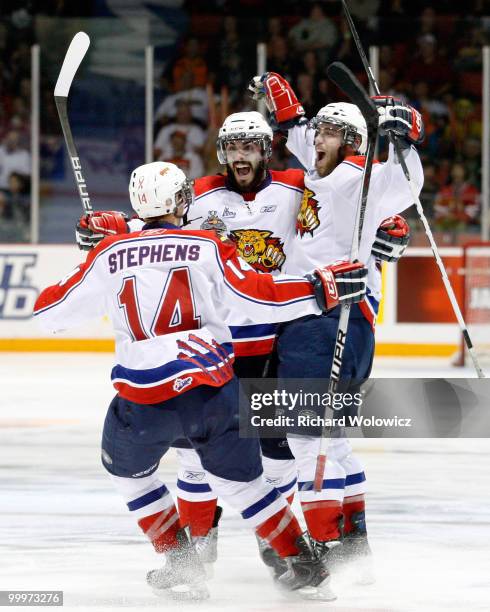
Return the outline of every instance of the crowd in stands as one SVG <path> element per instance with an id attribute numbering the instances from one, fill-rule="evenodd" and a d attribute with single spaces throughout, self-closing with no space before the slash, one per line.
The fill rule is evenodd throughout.
<path id="1" fill-rule="evenodd" d="M 418 109 L 424 117 L 427 138 L 419 149 L 427 176 L 421 199 L 437 230 L 476 232 L 480 231 L 482 99 L 482 46 L 490 43 L 490 2 L 484 0 L 468 3 L 457 15 L 454 4 L 447 2 L 424 3 L 401 0 L 350 0 L 348 4 L 365 48 L 375 44 L 379 49 L 379 85 L 382 93 L 400 97 Z M 157 160 L 166 158 L 161 143 L 173 132 L 179 132 L 179 146 L 184 146 L 191 157 L 200 156 L 205 172 L 220 171 L 213 155 L 216 127 L 215 108 L 209 121 L 209 103 L 223 106 L 221 98 L 226 92 L 226 112 L 255 109 L 254 103 L 244 96 L 248 81 L 256 72 L 256 42 L 267 42 L 267 69 L 279 73 L 290 81 L 310 118 L 325 104 L 345 97 L 326 78 L 326 68 L 331 61 L 340 60 L 347 64 L 366 85 L 367 80 L 348 26 L 341 15 L 339 2 L 281 2 L 281 16 L 273 6 L 254 0 L 241 1 L 239 11 L 235 3 L 218 1 L 203 4 L 196 1 L 187 2 L 187 9 L 193 15 L 187 36 L 173 62 L 160 78 L 163 101 L 157 113 L 155 152 Z M 285 149 L 283 136 L 276 134 L 272 168 L 298 167 L 298 163 Z M 181 166 L 193 179 L 197 164 L 182 156 Z M 176 100 L 186 105 L 188 122 L 184 125 L 177 113 Z M 209 124 L 201 122 L 206 108 Z M 386 147 L 380 146 L 380 159 L 386 154 Z M 410 215 L 416 225 L 416 212 Z"/>
<path id="2" fill-rule="evenodd" d="M 222 119 L 230 112 L 256 109 L 256 104 L 246 93 L 248 81 L 256 72 L 258 41 L 267 44 L 267 70 L 278 72 L 290 81 L 310 118 L 327 102 L 344 99 L 342 93 L 326 78 L 326 68 L 331 61 L 340 60 L 347 64 L 366 85 L 367 80 L 352 37 L 337 0 L 309 1 L 283 0 L 280 6 L 260 0 L 242 0 L 238 3 L 225 0 L 183 0 L 182 9 L 189 15 L 187 31 L 175 47 L 173 58 L 156 78 L 154 158 L 176 162 L 191 178 L 221 171 L 214 152 L 217 132 Z M 375 44 L 379 49 L 379 86 L 382 93 L 398 96 L 417 108 L 425 118 L 426 138 L 419 150 L 424 164 L 425 182 L 421 200 L 436 229 L 457 232 L 461 230 L 480 232 L 482 109 L 482 46 L 490 43 L 490 0 L 473 0 L 460 7 L 449 1 L 427 3 L 415 0 L 349 0 L 348 4 L 365 48 Z M 8 18 L 0 21 L 0 219 L 29 219 L 29 166 L 30 46 L 34 40 L 33 12 L 14 10 L 15 1 Z M 42 94 L 42 128 L 49 137 L 42 146 L 60 146 L 52 139 L 59 127 L 50 89 Z M 277 133 L 274 140 L 273 168 L 299 167 L 298 161 L 287 152 L 284 135 Z M 86 2 L 82 13 L 77 13 L 72 2 L 50 2 L 50 14 L 62 16 L 89 16 L 96 2 Z M 24 2 L 35 11 L 39 2 Z M 386 154 L 386 147 L 379 146 L 380 159 Z"/>
<path id="3" fill-rule="evenodd" d="M 0 220 L 0 239 L 9 239 L 12 225 L 23 228 L 20 234 L 19 239 L 27 239 L 29 229 L 28 222 L 30 210 L 29 198 L 30 182 L 30 125 L 30 46 L 31 42 L 30 33 L 21 19 L 10 26 L 0 21 Z"/>

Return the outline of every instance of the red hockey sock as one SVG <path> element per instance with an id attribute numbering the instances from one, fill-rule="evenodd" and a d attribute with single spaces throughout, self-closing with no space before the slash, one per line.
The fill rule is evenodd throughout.
<path id="1" fill-rule="evenodd" d="M 164 552 L 177 546 L 177 542 L 176 535 L 181 526 L 179 521 L 179 517 L 176 506 L 172 506 L 162 511 L 138 520 L 138 524 L 149 539 L 158 553 Z"/>
<path id="2" fill-rule="evenodd" d="M 359 512 L 365 512 L 365 503 L 364 494 L 360 494 L 358 495 L 352 496 L 344 498 L 343 506 L 344 522 L 344 534 L 347 534 L 353 531 L 353 525 L 351 519 L 353 514 Z"/>
<path id="3" fill-rule="evenodd" d="M 293 556 L 298 554 L 299 550 L 296 544 L 296 540 L 302 533 L 301 527 L 289 506 L 287 505 L 256 528 L 257 535 L 268 542 L 281 557 Z"/>
<path id="4" fill-rule="evenodd" d="M 301 502 L 302 509 L 309 532 L 315 540 L 322 542 L 339 539 L 340 538 L 339 521 L 342 516 L 342 505 L 340 501 L 330 500 L 321 500 L 313 502 Z"/>
<path id="5" fill-rule="evenodd" d="M 178 504 L 181 524 L 189 526 L 191 535 L 194 536 L 203 536 L 207 535 L 213 525 L 215 513 L 217 505 L 217 498 L 200 502 L 184 500 L 178 496 Z"/>

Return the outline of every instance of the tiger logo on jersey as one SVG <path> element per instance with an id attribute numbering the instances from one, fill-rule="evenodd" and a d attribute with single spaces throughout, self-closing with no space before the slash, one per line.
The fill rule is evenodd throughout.
<path id="1" fill-rule="evenodd" d="M 307 233 L 313 235 L 314 230 L 318 228 L 320 224 L 318 213 L 321 207 L 319 207 L 318 202 L 314 197 L 316 194 L 312 191 L 306 188 L 305 187 L 297 219 L 296 224 L 296 233 L 302 237 Z"/>
<path id="2" fill-rule="evenodd" d="M 235 243 L 241 257 L 257 271 L 264 272 L 270 272 L 276 270 L 280 270 L 286 259 L 283 248 L 283 243 L 279 238 L 272 236 L 273 232 L 253 229 L 248 229 L 244 230 L 235 230 L 230 232 L 230 239 Z"/>
<path id="3" fill-rule="evenodd" d="M 218 215 L 217 211 L 209 211 L 207 218 L 203 222 L 200 227 L 200 229 L 205 230 L 213 230 L 221 236 L 226 235 L 227 229 L 226 225 L 223 221 Z"/>

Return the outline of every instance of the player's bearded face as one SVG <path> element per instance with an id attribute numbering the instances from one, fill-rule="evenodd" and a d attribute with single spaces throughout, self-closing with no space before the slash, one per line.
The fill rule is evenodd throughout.
<path id="1" fill-rule="evenodd" d="M 343 144 L 343 134 L 342 127 L 326 123 L 320 124 L 315 133 L 314 142 L 316 155 L 315 162 L 315 167 L 320 177 L 324 177 L 331 173 L 339 163 L 339 158 L 340 150 Z"/>
<path id="2" fill-rule="evenodd" d="M 232 173 L 235 181 L 240 189 L 249 189 L 256 186 L 263 180 L 264 170 L 264 160 L 262 148 L 260 142 L 251 140 L 237 140 L 226 143 L 226 154 L 228 171 Z"/>

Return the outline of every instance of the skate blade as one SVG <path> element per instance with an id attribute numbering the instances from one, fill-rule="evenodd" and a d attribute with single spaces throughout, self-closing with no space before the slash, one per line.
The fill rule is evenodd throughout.
<path id="1" fill-rule="evenodd" d="M 316 587 L 312 586 L 307 586 L 291 591 L 285 589 L 276 583 L 279 587 L 280 593 L 289 599 L 300 600 L 312 600 L 329 602 L 337 600 L 337 596 L 333 591 L 328 584 L 322 584 Z"/>
<path id="2" fill-rule="evenodd" d="M 152 588 L 154 594 L 162 598 L 178 601 L 204 600 L 209 598 L 210 596 L 207 586 L 203 583 L 197 583 L 189 585 L 187 584 L 177 585 L 167 589 L 159 589 L 155 587 Z"/>
<path id="3" fill-rule="evenodd" d="M 324 601 L 328 602 L 337 600 L 336 594 L 328 586 L 322 587 L 315 587 L 307 586 L 309 587 L 304 587 L 294 592 L 298 594 L 300 599 L 309 600 Z"/>

